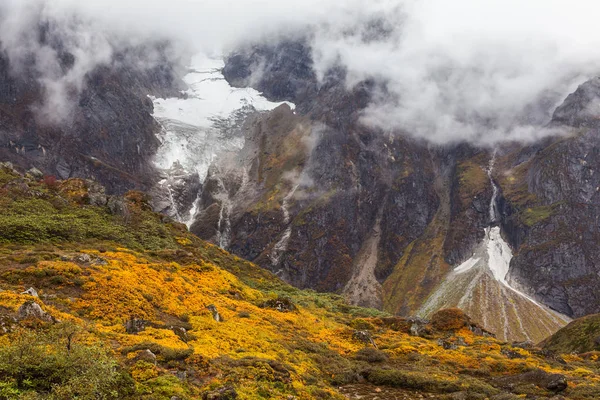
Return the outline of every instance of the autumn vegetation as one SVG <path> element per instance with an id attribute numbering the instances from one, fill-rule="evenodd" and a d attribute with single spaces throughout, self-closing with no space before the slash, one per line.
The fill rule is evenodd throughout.
<path id="1" fill-rule="evenodd" d="M 551 352 L 534 346 L 503 343 L 472 324 L 460 310 L 445 310 L 428 321 L 414 321 L 348 305 L 341 296 L 293 288 L 261 269 L 191 235 L 184 226 L 152 212 L 143 193 L 131 192 L 123 198 L 104 197 L 92 183 L 79 180 L 60 181 L 32 179 L 2 167 L 0 171 L 0 304 L 0 399 L 343 399 L 339 388 L 352 383 L 399 388 L 434 398 L 495 399 L 552 398 L 558 389 L 522 376 L 564 376 L 569 385 L 559 390 L 568 399 L 600 399 L 600 378 L 597 357 Z M 48 318 L 25 317 L 22 311 L 24 304 L 37 303 Z M 22 293 L 33 286 L 38 296 Z"/>

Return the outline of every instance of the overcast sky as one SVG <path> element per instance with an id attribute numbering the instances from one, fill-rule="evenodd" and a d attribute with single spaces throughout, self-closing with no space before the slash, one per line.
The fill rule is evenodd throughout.
<path id="1" fill-rule="evenodd" d="M 56 97 L 47 112 L 58 106 L 66 86 L 79 86 L 83 76 L 96 65 L 108 62 L 115 46 L 149 38 L 167 37 L 187 48 L 218 53 L 228 50 L 245 41 L 276 40 L 282 34 L 314 30 L 314 54 L 318 70 L 322 72 L 335 63 L 343 63 L 350 72 L 349 86 L 365 78 L 375 77 L 387 82 L 390 92 L 378 99 L 365 114 L 364 122 L 388 130 L 401 131 L 437 142 L 461 140 L 496 141 L 509 138 L 527 140 L 546 133 L 539 126 L 545 122 L 551 109 L 579 84 L 600 71 L 600 31 L 597 20 L 600 10 L 600 2 L 588 0 L 420 0 L 305 0 L 301 1 L 273 0 L 2 0 L 0 7 L 0 37 L 4 47 L 15 61 L 26 51 L 36 52 L 51 97 Z M 32 37 L 32 23 L 40 14 L 57 21 L 55 29 L 64 29 L 70 39 L 69 44 L 78 57 L 77 67 L 67 77 L 57 68 L 53 53 L 36 45 Z M 386 37 L 373 40 L 366 33 L 373 19 L 379 19 L 388 30 Z M 87 23 L 80 25 L 73 23 L 74 14 Z"/>

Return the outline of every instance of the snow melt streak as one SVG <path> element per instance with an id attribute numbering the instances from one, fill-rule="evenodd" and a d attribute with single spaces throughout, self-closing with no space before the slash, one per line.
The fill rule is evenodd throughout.
<path id="1" fill-rule="evenodd" d="M 512 257 L 512 250 L 502 237 L 500 227 L 494 225 L 498 220 L 496 203 L 499 190 L 492 178 L 495 157 L 495 153 L 487 170 L 493 190 L 493 193 L 489 208 L 489 217 L 491 226 L 485 229 L 484 241 L 478 247 L 472 257 L 457 267 L 430 297 L 418 313 L 425 317 L 442 308 L 459 307 L 487 329 L 495 333 L 501 340 L 540 340 L 553 333 L 568 322 L 569 318 L 553 311 L 540 304 L 525 294 L 511 287 L 506 279 Z"/>

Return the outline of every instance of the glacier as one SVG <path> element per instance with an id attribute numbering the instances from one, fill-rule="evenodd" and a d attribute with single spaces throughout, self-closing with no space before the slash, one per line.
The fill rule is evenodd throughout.
<path id="1" fill-rule="evenodd" d="M 158 137 L 161 143 L 154 160 L 156 167 L 164 173 L 164 179 L 158 184 L 171 196 L 170 188 L 181 178 L 181 167 L 189 175 L 197 173 L 202 184 L 206 178 L 209 168 L 220 155 L 226 152 L 236 152 L 242 149 L 245 143 L 244 134 L 241 128 L 245 119 L 253 113 L 272 110 L 285 103 L 293 109 L 295 104 L 287 102 L 271 102 L 253 88 L 234 88 L 229 85 L 222 73 L 225 63 L 222 57 L 199 53 L 192 58 L 188 72 L 183 79 L 188 88 L 175 98 L 157 98 L 150 95 L 154 105 L 154 118 L 158 121 L 162 128 Z M 177 210 L 177 205 L 173 204 L 173 217 L 190 226 L 193 222 L 194 215 L 197 208 L 197 203 L 185 214 Z"/>

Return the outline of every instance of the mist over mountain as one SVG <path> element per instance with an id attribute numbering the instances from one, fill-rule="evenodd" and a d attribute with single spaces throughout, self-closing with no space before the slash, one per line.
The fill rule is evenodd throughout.
<path id="1" fill-rule="evenodd" d="M 310 48 L 317 78 L 322 85 L 328 70 L 334 67 L 346 69 L 345 86 L 350 89 L 363 80 L 371 79 L 381 83 L 361 117 L 362 123 L 387 131 L 399 132 L 441 143 L 465 141 L 487 144 L 508 140 L 529 141 L 560 132 L 546 126 L 554 109 L 576 86 L 597 73 L 600 61 L 595 50 L 600 42 L 592 16 L 597 6 L 590 2 L 544 1 L 494 1 L 478 4 L 465 0 L 450 3 L 438 0 L 414 1 L 312 1 L 293 3 L 270 1 L 241 1 L 224 3 L 215 1 L 128 1 L 79 2 L 71 0 L 9 0 L 0 5 L 2 47 L 12 59 L 13 65 L 33 68 L 45 89 L 45 100 L 38 111 L 52 123 L 69 115 L 74 96 L 81 91 L 85 76 L 98 66 L 114 63 L 114 55 L 124 48 L 147 41 L 168 40 L 174 46 L 172 57 L 184 55 L 189 57 L 198 51 L 221 55 L 248 43 L 275 43 L 287 38 L 304 38 Z M 42 44 L 33 28 L 37 21 L 44 21 L 46 39 Z M 155 54 L 137 54 L 135 62 L 150 65 L 156 61 Z M 63 49 L 52 48 L 51 40 L 61 34 Z M 60 59 L 63 51 L 68 51 L 73 60 Z"/>
<path id="2" fill-rule="evenodd" d="M 596 24 L 600 5 L 590 1 L 309 0 L 301 2 L 265 0 L 5 0 L 0 2 L 0 383 L 0 398 L 99 398 L 180 400 L 248 398 L 327 399 L 357 398 L 508 399 L 600 399 L 599 338 L 600 268 L 600 37 Z"/>
<path id="3" fill-rule="evenodd" d="M 465 308 L 481 325 L 505 339 L 541 340 L 564 325 L 569 319 L 600 311 L 600 301 L 594 293 L 600 256 L 593 243 L 599 234 L 587 218 L 595 216 L 599 202 L 596 159 L 600 56 L 593 12 L 597 6 L 581 8 L 563 1 L 522 3 L 493 1 L 482 5 L 467 1 L 304 2 L 296 4 L 268 1 L 222 3 L 215 1 L 131 1 L 11 0 L 0 5 L 1 87 L 0 155 L 23 169 L 35 167 L 47 175 L 98 180 L 113 194 L 137 188 L 152 194 L 152 208 L 184 224 L 198 236 L 259 265 L 298 287 L 343 294 L 351 303 L 383 309 L 394 314 L 428 316 L 443 307 Z"/>

